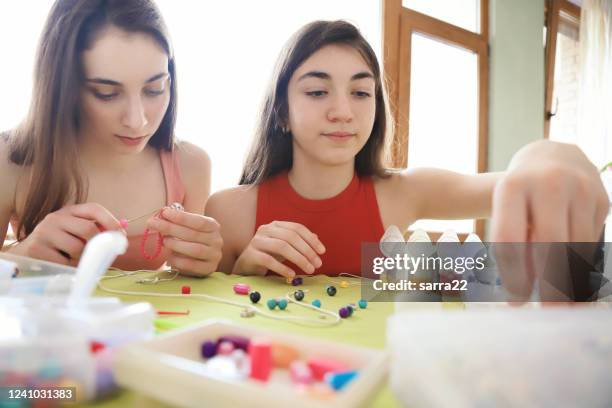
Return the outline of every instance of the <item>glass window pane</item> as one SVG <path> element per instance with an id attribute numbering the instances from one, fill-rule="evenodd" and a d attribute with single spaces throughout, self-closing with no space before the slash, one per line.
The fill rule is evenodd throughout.
<path id="1" fill-rule="evenodd" d="M 412 37 L 408 161 L 408 167 L 433 167 L 442 168 L 466 174 L 477 174 L 478 146 L 478 74 L 477 55 L 471 51 L 443 43 L 415 33 Z M 429 230 L 442 231 L 450 227 L 460 232 L 473 231 L 473 220 L 433 222 L 420 222 L 419 227 Z"/>
<path id="2" fill-rule="evenodd" d="M 402 7 L 413 9 L 418 12 L 460 27 L 470 31 L 480 33 L 480 0 L 402 0 Z"/>
<path id="3" fill-rule="evenodd" d="M 556 49 L 553 94 L 551 111 L 557 113 L 551 118 L 550 139 L 562 142 L 580 144 L 577 136 L 578 116 L 578 86 L 579 62 L 579 27 L 574 23 L 561 18 L 559 22 Z"/>

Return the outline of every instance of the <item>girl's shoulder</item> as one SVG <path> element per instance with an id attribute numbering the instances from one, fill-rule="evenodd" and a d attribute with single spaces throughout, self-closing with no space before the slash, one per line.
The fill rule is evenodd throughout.
<path id="1" fill-rule="evenodd" d="M 240 185 L 235 187 L 218 191 L 211 195 L 207 203 L 206 209 L 206 213 L 215 218 L 219 217 L 230 220 L 241 221 L 252 218 L 254 224 L 255 213 L 257 205 L 257 197 L 258 187 L 255 185 Z"/>
<path id="2" fill-rule="evenodd" d="M 175 149 L 180 169 L 185 182 L 188 182 L 192 180 L 199 182 L 205 177 L 210 179 L 211 161 L 209 156 L 205 150 L 191 143 L 183 141 L 178 141 L 175 146 Z"/>
<path id="3" fill-rule="evenodd" d="M 381 217 L 385 228 L 391 225 L 397 225 L 403 228 L 411 224 L 419 218 L 421 213 L 423 202 L 423 175 L 418 171 L 402 169 L 388 169 L 385 177 L 373 177 L 374 187 Z"/>

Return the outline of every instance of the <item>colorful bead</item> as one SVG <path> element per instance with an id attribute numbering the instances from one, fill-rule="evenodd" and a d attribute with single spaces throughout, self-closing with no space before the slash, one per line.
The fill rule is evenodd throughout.
<path id="1" fill-rule="evenodd" d="M 311 304 L 316 307 L 319 308 L 321 307 L 321 301 L 317 299 L 316 299 L 312 301 Z"/>
<path id="2" fill-rule="evenodd" d="M 329 296 L 335 296 L 335 295 L 337 292 L 336 286 L 330 285 L 326 287 L 326 291 Z"/>
<path id="3" fill-rule="evenodd" d="M 201 346 L 201 353 L 202 357 L 207 359 L 215 356 L 217 352 L 217 346 L 216 342 L 210 341 L 205 341 Z"/>
<path id="4" fill-rule="evenodd" d="M 343 307 L 339 309 L 339 314 L 341 318 L 345 318 L 349 317 L 350 313 L 348 309 L 345 307 Z"/>
<path id="5" fill-rule="evenodd" d="M 354 370 L 350 371 L 337 373 L 329 373 L 325 375 L 325 382 L 332 388 L 336 391 L 340 391 L 342 389 L 354 379 L 357 377 L 358 372 Z"/>
<path id="6" fill-rule="evenodd" d="M 106 347 L 104 343 L 97 341 L 94 340 L 90 341 L 90 352 L 94 354 L 102 350 Z"/>
<path id="7" fill-rule="evenodd" d="M 320 358 L 310 358 L 307 362 L 308 366 L 311 370 L 315 379 L 319 381 L 323 380 L 324 376 L 328 373 L 343 372 L 349 371 L 349 367 L 348 367 L 343 363 L 335 360 Z"/>
<path id="8" fill-rule="evenodd" d="M 361 309 L 365 309 L 367 307 L 368 303 L 366 300 L 362 299 L 360 300 L 359 300 L 358 304 Z"/>
<path id="9" fill-rule="evenodd" d="M 249 294 L 249 297 L 252 303 L 258 303 L 261 298 L 261 294 L 259 292 L 255 291 L 254 291 Z"/>
<path id="10" fill-rule="evenodd" d="M 227 355 L 231 354 L 234 350 L 235 349 L 234 344 L 228 341 L 223 341 L 218 344 L 217 349 L 217 353 L 221 355 Z"/>
<path id="11" fill-rule="evenodd" d="M 294 286 L 298 286 L 303 284 L 303 279 L 300 277 L 295 277 L 291 282 L 292 285 Z"/>
<path id="12" fill-rule="evenodd" d="M 125 229 L 126 228 L 128 227 L 128 220 L 124 219 L 120 219 L 119 222 L 121 227 Z"/>
<path id="13" fill-rule="evenodd" d="M 182 286 L 181 289 L 181 293 L 187 295 L 185 294 L 189 294 L 191 293 L 191 289 L 190 286 Z"/>
<path id="14" fill-rule="evenodd" d="M 295 348 L 285 344 L 273 343 L 271 349 L 272 356 L 273 362 L 275 367 L 284 368 L 288 368 L 294 361 L 298 359 L 300 355 L 299 351 Z"/>
<path id="15" fill-rule="evenodd" d="M 294 292 L 294 298 L 298 301 L 302 301 L 304 298 L 304 292 L 302 290 L 298 290 Z"/>
<path id="16" fill-rule="evenodd" d="M 270 375 L 272 368 L 271 344 L 265 340 L 259 339 L 253 339 L 250 343 L 248 351 L 250 359 L 250 377 L 257 380 L 263 381 L 267 381 Z"/>
<path id="17" fill-rule="evenodd" d="M 219 344 L 222 342 L 226 341 L 232 343 L 235 349 L 240 349 L 246 352 L 248 348 L 250 342 L 249 338 L 243 336 L 233 335 L 228 335 L 224 336 L 220 336 L 217 342 Z"/>
<path id="18" fill-rule="evenodd" d="M 233 289 L 236 294 L 246 295 L 249 294 L 250 290 L 250 286 L 246 284 L 238 283 L 233 285 Z"/>
<path id="19" fill-rule="evenodd" d="M 354 311 L 353 306 L 349 305 L 347 305 L 346 308 L 349 312 L 349 317 L 352 316 L 352 315 Z"/>
<path id="20" fill-rule="evenodd" d="M 267 302 L 267 307 L 271 310 L 275 309 L 278 303 L 277 303 L 276 299 L 269 299 Z"/>
<path id="21" fill-rule="evenodd" d="M 289 371 L 292 381 L 297 384 L 305 384 L 305 385 L 313 383 L 313 376 L 312 371 L 306 363 L 302 361 L 295 361 L 291 363 Z"/>
<path id="22" fill-rule="evenodd" d="M 347 288 L 349 287 L 349 283 L 346 281 L 341 281 L 340 283 L 340 287 L 343 288 Z"/>
<path id="23" fill-rule="evenodd" d="M 285 310 L 288 304 L 288 301 L 285 299 L 279 299 L 277 302 L 278 306 L 280 310 Z"/>

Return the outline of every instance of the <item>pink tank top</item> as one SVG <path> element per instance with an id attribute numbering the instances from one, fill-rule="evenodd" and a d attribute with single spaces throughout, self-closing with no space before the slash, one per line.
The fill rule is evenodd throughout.
<path id="1" fill-rule="evenodd" d="M 112 266 L 124 270 L 155 270 L 160 268 L 166 261 L 170 252 L 169 250 L 163 247 L 159 256 L 152 260 L 148 260 L 143 257 L 140 251 L 140 245 L 143 234 L 128 236 L 128 247 L 126 253 L 118 257 Z M 164 150 L 160 150 L 160 161 L 163 172 L 166 192 L 166 206 L 176 202 L 184 204 L 185 188 L 182 179 L 176 152 L 176 150 L 171 152 Z M 156 234 L 150 234 L 145 246 L 147 253 L 151 254 L 155 251 L 157 235 Z M 14 216 L 11 220 L 11 226 L 15 232 L 18 224 L 17 220 Z"/>

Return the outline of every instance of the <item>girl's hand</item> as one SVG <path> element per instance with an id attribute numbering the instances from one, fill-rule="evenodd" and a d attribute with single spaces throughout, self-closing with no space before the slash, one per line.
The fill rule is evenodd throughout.
<path id="1" fill-rule="evenodd" d="M 507 173 L 496 185 L 493 196 L 492 231 L 491 238 L 493 242 L 523 243 L 528 242 L 596 242 L 600 239 L 609 204 L 608 197 L 596 168 L 576 146 L 545 141 L 530 144 L 513 157 Z M 539 249 L 542 244 L 522 245 L 498 245 L 496 255 L 502 280 L 509 291 L 524 300 L 531 292 L 535 279 L 541 282 L 545 272 L 545 258 Z M 560 282 L 569 278 L 560 270 L 556 270 L 554 279 Z"/>
<path id="2" fill-rule="evenodd" d="M 201 215 L 168 208 L 161 211 L 160 218 L 152 218 L 147 222 L 147 226 L 152 229 L 158 231 L 164 235 L 163 246 L 173 251 L 168 259 L 168 264 L 184 273 L 199 276 L 204 276 L 216 271 L 222 255 L 223 241 L 220 232 L 220 227 L 215 219 Z"/>
<path id="3" fill-rule="evenodd" d="M 258 228 L 255 235 L 234 264 L 233 273 L 242 274 L 265 274 L 268 270 L 288 278 L 293 278 L 297 273 L 281 262 L 287 259 L 308 274 L 314 273 L 315 269 L 323 265 L 319 255 L 325 253 L 325 248 L 317 236 L 301 224 L 282 221 L 275 221 L 269 224 L 262 225 Z"/>
<path id="4" fill-rule="evenodd" d="M 76 265 L 81 254 L 88 240 L 103 230 L 119 230 L 125 232 L 116 218 L 101 205 L 94 203 L 87 203 L 67 206 L 46 216 L 35 228 L 29 236 L 8 251 L 17 255 L 26 256 L 66 265 Z"/>

